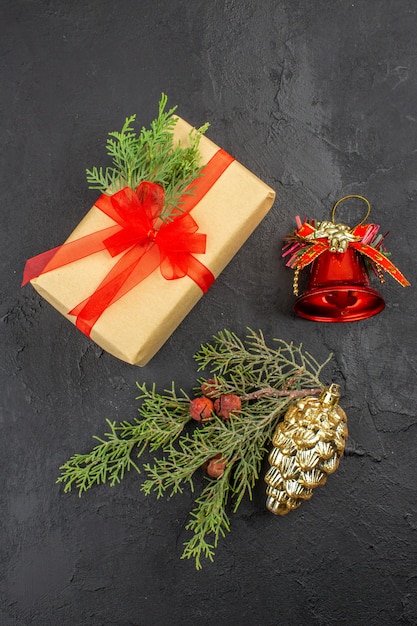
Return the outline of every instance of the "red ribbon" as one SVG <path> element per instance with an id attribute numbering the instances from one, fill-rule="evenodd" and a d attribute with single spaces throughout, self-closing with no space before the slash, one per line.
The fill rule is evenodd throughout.
<path id="1" fill-rule="evenodd" d="M 372 228 L 378 230 L 378 226 L 371 224 L 365 224 L 355 227 L 351 232 L 352 235 L 359 239 L 356 241 L 350 241 L 348 245 L 367 257 L 386 271 L 403 286 L 410 286 L 409 282 L 396 266 L 388 259 L 388 257 L 374 247 L 362 241 L 369 229 Z M 293 261 L 291 258 L 287 265 L 291 265 L 301 270 L 312 262 L 325 251 L 330 248 L 330 241 L 326 238 L 311 239 L 310 236 L 314 234 L 315 228 L 309 222 L 304 222 L 296 232 L 295 235 L 310 245 L 306 250 L 297 256 Z"/>
<path id="2" fill-rule="evenodd" d="M 135 191 L 127 187 L 110 196 L 102 195 L 94 205 L 115 221 L 114 225 L 62 245 L 29 259 L 26 263 L 22 285 L 40 275 L 66 265 L 106 249 L 112 257 L 122 255 L 91 296 L 72 309 L 68 314 L 76 316 L 76 326 L 89 337 L 94 325 L 106 309 L 132 289 L 159 267 L 163 277 L 169 281 L 188 275 L 205 293 L 214 281 L 213 273 L 192 255 L 206 253 L 206 235 L 197 232 L 198 225 L 189 213 L 197 205 L 234 159 L 223 150 L 219 150 L 201 171 L 202 176 L 192 194 L 186 193 L 181 199 L 181 208 L 170 222 L 162 222 L 160 217 L 164 202 L 164 191 L 160 185 L 149 182 L 142 182 Z"/>

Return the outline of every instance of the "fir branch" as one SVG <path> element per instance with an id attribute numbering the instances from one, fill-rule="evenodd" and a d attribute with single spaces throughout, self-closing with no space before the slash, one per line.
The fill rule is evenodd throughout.
<path id="1" fill-rule="evenodd" d="M 217 480 L 212 480 L 205 487 L 195 502 L 195 507 L 190 514 L 191 519 L 186 526 L 186 530 L 192 531 L 193 535 L 189 540 L 184 543 L 184 549 L 181 559 L 194 559 L 197 571 L 202 569 L 202 561 L 203 557 L 213 562 L 216 548 L 220 539 L 225 537 L 230 530 L 230 521 L 226 512 L 229 492 L 229 470 L 224 473 L 222 477 Z"/>
<path id="2" fill-rule="evenodd" d="M 266 380 L 272 388 L 283 389 L 289 378 L 295 377 L 294 381 L 298 388 L 322 386 L 319 379 L 322 369 L 331 360 L 332 354 L 320 365 L 314 357 L 304 350 L 302 344 L 298 346 L 280 339 L 275 339 L 276 348 L 267 346 L 262 332 L 257 333 L 249 328 L 249 333 L 245 343 L 234 333 L 228 330 L 221 331 L 215 336 L 212 341 L 202 345 L 195 356 L 200 371 L 208 369 L 220 379 L 226 375 L 234 384 L 228 386 L 229 392 L 243 394 L 248 392 L 248 388 L 264 386 Z"/>
<path id="3" fill-rule="evenodd" d="M 150 450 L 155 450 L 175 440 L 181 433 L 186 423 L 190 420 L 189 411 L 189 397 L 183 392 L 178 396 L 173 385 L 170 390 L 166 390 L 164 394 L 157 394 L 154 385 L 148 389 L 146 384 L 138 385 L 141 393 L 138 397 L 142 402 L 139 409 L 140 419 L 135 418 L 133 422 L 123 421 L 119 425 L 106 419 L 111 431 L 104 434 L 104 438 L 94 437 L 99 443 L 90 453 L 73 455 L 65 464 L 60 467 L 61 473 L 56 482 L 65 483 L 64 492 L 70 492 L 73 487 L 77 488 L 80 495 L 95 485 L 107 482 L 112 486 L 121 481 L 127 471 L 134 469 L 140 474 L 138 466 L 132 459 L 133 451 L 136 450 L 136 458 L 140 457 L 148 446 Z"/>
<path id="4" fill-rule="evenodd" d="M 211 378 L 199 380 L 199 396 L 204 381 L 216 395 L 233 394 L 240 397 L 241 409 L 226 421 L 213 414 L 209 421 L 197 424 L 190 418 L 190 397 L 181 389 L 178 393 L 173 383 L 171 388 L 159 394 L 154 386 L 139 385 L 139 417 L 132 422 L 109 423 L 111 430 L 90 453 L 73 456 L 61 469 L 62 473 L 58 481 L 65 483 L 64 491 L 69 491 L 75 487 L 82 493 L 94 485 L 107 481 L 112 485 L 121 480 L 126 472 L 132 468 L 139 472 L 139 467 L 132 459 L 134 451 L 139 458 L 146 448 L 152 451 L 160 450 L 162 456 L 142 465 L 146 475 L 141 488 L 146 495 L 153 493 L 159 498 L 165 495 L 173 496 L 188 489 L 194 494 L 202 468 L 214 459 L 220 459 L 224 466 L 223 473 L 217 478 L 210 478 L 196 499 L 190 520 L 186 527 L 193 535 L 184 545 L 183 558 L 194 558 L 197 569 L 201 569 L 203 557 L 212 561 L 218 541 L 230 530 L 228 507 L 235 513 L 245 496 L 251 498 L 275 429 L 294 398 L 320 393 L 323 387 L 320 378 L 323 368 L 332 356 L 320 363 L 301 346 L 276 339 L 272 347 L 266 345 L 263 334 L 249 329 L 245 342 L 228 330 L 219 332 L 212 341 L 202 345 L 194 357 L 200 370 L 207 369 Z"/>
<path id="5" fill-rule="evenodd" d="M 165 206 L 161 218 L 168 221 L 174 213 L 181 209 L 181 197 L 192 192 L 192 183 L 201 173 L 199 146 L 201 136 L 207 131 L 208 123 L 189 133 L 189 145 L 184 147 L 179 143 L 174 143 L 173 132 L 178 119 L 173 115 L 177 107 L 166 110 L 167 96 L 162 93 L 157 118 L 151 122 L 149 130 L 143 127 L 138 135 L 135 131 L 134 126 L 136 115 L 127 117 L 121 131 L 110 132 L 106 145 L 107 153 L 113 165 L 106 167 L 94 167 L 86 170 L 88 184 L 90 189 L 97 189 L 104 193 L 112 194 L 126 186 L 136 189 L 140 182 L 145 181 L 157 183 L 163 186 L 165 194 Z"/>
<path id="6" fill-rule="evenodd" d="M 134 426 L 128 422 L 123 423 L 125 437 L 135 437 L 147 442 L 151 451 L 162 448 L 176 440 L 182 432 L 186 424 L 190 421 L 189 409 L 190 397 L 181 389 L 178 395 L 173 382 L 170 390 L 165 390 L 163 394 L 157 393 L 154 383 L 149 389 L 145 383 L 137 384 L 141 393 L 136 399 L 142 401 L 139 409 L 140 419 L 135 419 Z"/>
<path id="7" fill-rule="evenodd" d="M 69 492 L 74 485 L 78 490 L 80 496 L 94 485 L 109 483 L 112 487 L 123 478 L 126 472 L 133 468 L 140 474 L 140 470 L 131 457 L 132 448 L 138 443 L 134 438 L 128 439 L 122 439 L 119 435 L 123 427 L 118 427 L 115 422 L 106 420 L 110 428 L 110 432 L 104 434 L 105 438 L 93 437 L 101 443 L 93 448 L 91 452 L 84 454 L 75 454 L 65 464 L 60 467 L 62 473 L 56 482 L 65 482 L 64 492 Z"/>

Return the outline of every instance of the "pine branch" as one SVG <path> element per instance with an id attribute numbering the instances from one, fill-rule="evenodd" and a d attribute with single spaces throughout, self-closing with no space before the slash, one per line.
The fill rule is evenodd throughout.
<path id="1" fill-rule="evenodd" d="M 323 386 L 319 378 L 330 356 L 322 364 L 300 346 L 275 339 L 273 347 L 267 346 L 262 333 L 250 330 L 245 341 L 226 329 L 218 333 L 211 342 L 202 345 L 194 357 L 200 370 L 208 370 L 210 378 L 200 378 L 196 392 L 200 397 L 204 390 L 206 400 L 210 406 L 211 399 L 228 395 L 238 399 L 239 410 L 224 418 L 209 410 L 207 420 L 198 424 L 192 419 L 203 419 L 200 412 L 193 415 L 191 407 L 193 400 L 183 391 L 177 392 L 173 383 L 171 388 L 159 394 L 154 386 L 139 385 L 139 417 L 132 422 L 109 423 L 111 429 L 90 453 L 72 456 L 61 468 L 62 473 L 57 482 L 65 483 L 64 491 L 77 487 L 80 495 L 94 485 L 105 482 L 115 485 L 132 468 L 139 472 L 139 468 L 132 456 L 140 457 L 146 449 L 153 451 L 159 450 L 162 455 L 152 461 L 141 465 L 147 475 L 141 487 L 146 495 L 153 493 L 159 498 L 165 495 L 173 496 L 188 489 L 194 494 L 204 468 L 211 477 L 196 499 L 190 520 L 186 527 L 193 535 L 184 545 L 183 558 L 194 558 L 197 569 L 201 569 L 203 557 L 212 561 L 218 541 L 230 530 L 228 507 L 235 513 L 244 497 L 252 498 L 253 491 L 260 474 L 263 460 L 268 452 L 273 433 L 294 398 L 321 393 Z M 217 474 L 210 474 L 209 467 L 214 461 Z"/>
<path id="2" fill-rule="evenodd" d="M 65 484 L 64 491 L 69 493 L 73 486 L 77 488 L 80 495 L 95 485 L 108 482 L 112 486 L 121 481 L 127 471 L 134 469 L 140 474 L 139 466 L 131 459 L 135 449 L 137 459 L 141 456 L 147 447 L 152 451 L 176 440 L 189 420 L 189 397 L 182 392 L 182 396 L 177 396 L 174 386 L 163 394 L 157 394 L 154 385 L 149 389 L 143 384 L 138 386 L 141 392 L 137 399 L 142 401 L 139 411 L 141 417 L 131 422 L 125 421 L 118 424 L 106 420 L 111 430 L 101 438 L 93 436 L 99 443 L 91 452 L 84 454 L 75 454 L 60 468 L 61 474 L 57 481 Z"/>
<path id="3" fill-rule="evenodd" d="M 184 147 L 179 143 L 174 143 L 173 132 L 178 119 L 172 116 L 177 107 L 173 107 L 166 112 L 167 96 L 162 93 L 157 118 L 151 122 L 150 129 L 142 128 L 138 135 L 135 131 L 136 114 L 127 118 L 120 132 L 116 131 L 110 132 L 106 144 L 107 154 L 111 159 L 112 165 L 105 168 L 95 167 L 86 170 L 87 180 L 91 189 L 97 189 L 104 193 L 113 193 L 126 186 L 136 189 L 140 182 L 149 181 L 162 185 L 165 193 L 165 206 L 161 218 L 168 221 L 175 211 L 181 210 L 181 199 L 184 194 L 192 193 L 192 184 L 201 172 L 199 145 L 201 137 L 210 125 L 206 124 L 197 129 L 193 129 L 189 136 L 189 146 Z"/>
<path id="4" fill-rule="evenodd" d="M 266 380 L 272 388 L 282 389 L 290 378 L 294 377 L 295 388 L 322 386 L 319 379 L 322 369 L 332 359 L 331 354 L 323 364 L 319 364 L 308 352 L 304 351 L 302 344 L 298 346 L 275 338 L 276 349 L 266 345 L 262 332 L 256 333 L 249 328 L 249 334 L 245 343 L 234 333 L 228 330 L 221 331 L 213 337 L 213 341 L 201 346 L 195 357 L 200 370 L 208 369 L 220 379 L 227 374 L 229 381 L 228 392 L 245 393 L 253 387 L 258 388 L 265 385 Z"/>
<path id="5" fill-rule="evenodd" d="M 226 533 L 230 531 L 230 521 L 226 511 L 228 501 L 229 489 L 229 476 L 230 472 L 225 472 L 221 478 L 215 481 L 211 480 L 209 484 L 205 486 L 202 492 L 195 502 L 195 507 L 190 514 L 191 519 L 186 526 L 186 530 L 192 531 L 193 535 L 188 541 L 184 543 L 184 549 L 181 559 L 194 559 L 197 571 L 203 568 L 201 560 L 203 557 L 213 562 L 216 548 L 220 539 L 225 537 Z"/>
<path id="6" fill-rule="evenodd" d="M 86 454 L 75 454 L 61 468 L 62 474 L 56 482 L 65 482 L 64 492 L 69 492 L 74 485 L 78 490 L 80 496 L 94 485 L 103 484 L 107 482 L 112 486 L 121 481 L 127 471 L 133 468 L 140 474 L 138 467 L 131 457 L 132 448 L 140 442 L 133 437 L 129 439 L 123 439 L 123 426 L 118 427 L 115 422 L 107 421 L 111 432 L 105 433 L 104 438 L 94 437 L 100 443 L 90 452 Z"/>

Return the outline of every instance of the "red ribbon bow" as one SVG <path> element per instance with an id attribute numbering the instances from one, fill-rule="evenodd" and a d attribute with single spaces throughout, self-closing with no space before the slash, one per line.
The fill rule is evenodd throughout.
<path id="1" fill-rule="evenodd" d="M 107 250 L 112 257 L 122 255 L 91 296 L 72 309 L 68 314 L 77 316 L 76 324 L 79 329 L 89 336 L 94 325 L 107 307 L 117 301 L 159 267 L 163 277 L 169 281 L 188 275 L 205 293 L 214 281 L 214 275 L 193 254 L 206 253 L 206 235 L 197 232 L 199 224 L 188 214 L 207 192 L 234 159 L 220 149 L 203 169 L 204 176 L 199 183 L 194 195 L 186 195 L 182 197 L 181 209 L 170 222 L 162 222 L 160 217 L 164 204 L 164 190 L 160 185 L 143 181 L 136 190 L 127 187 L 110 196 L 102 195 L 94 205 L 115 221 L 114 225 L 64 244 L 28 260 L 24 272 L 23 285 L 38 276 L 100 251 Z"/>
<path id="2" fill-rule="evenodd" d="M 301 270 L 312 262 L 325 251 L 330 249 L 330 242 L 328 238 L 322 237 L 315 239 L 314 236 L 316 229 L 312 223 L 304 222 L 295 232 L 295 236 L 302 244 L 290 243 L 285 247 L 283 256 L 292 255 L 287 263 L 288 266 Z M 353 248 L 367 257 L 378 266 L 382 267 L 386 271 L 403 286 L 410 286 L 409 282 L 396 266 L 381 251 L 369 244 L 379 230 L 379 226 L 375 224 L 361 224 L 350 231 L 351 235 L 357 239 L 354 241 L 349 241 L 347 245 Z"/>

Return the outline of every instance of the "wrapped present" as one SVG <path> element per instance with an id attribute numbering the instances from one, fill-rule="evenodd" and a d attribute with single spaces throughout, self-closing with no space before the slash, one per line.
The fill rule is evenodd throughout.
<path id="1" fill-rule="evenodd" d="M 202 135 L 199 146 L 201 160 L 204 165 L 202 175 L 196 179 L 194 192 L 187 197 L 181 212 L 167 223 L 156 220 L 160 192 L 159 185 L 143 182 L 137 192 L 127 187 L 112 195 L 102 195 L 63 245 L 39 257 L 38 268 L 36 261 L 28 262 L 25 281 L 30 281 L 35 290 L 104 350 L 127 363 L 143 366 L 153 357 L 232 258 L 270 209 L 276 196 L 273 190 L 206 137 Z M 175 140 L 187 147 L 193 127 L 178 117 L 173 132 Z M 133 210 L 139 204 L 144 218 L 138 223 Z M 132 239 L 139 230 L 143 230 L 143 241 L 139 244 Z"/>

